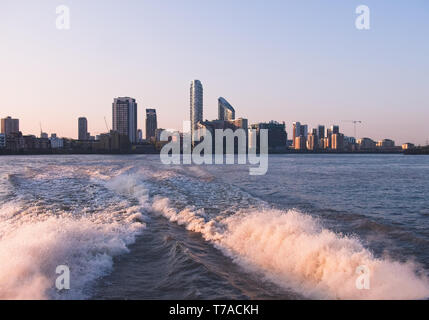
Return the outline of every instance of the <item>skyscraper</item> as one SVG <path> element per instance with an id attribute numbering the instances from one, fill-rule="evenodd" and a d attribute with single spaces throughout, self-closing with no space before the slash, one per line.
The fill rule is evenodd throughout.
<path id="1" fill-rule="evenodd" d="M 146 140 L 148 140 L 148 142 L 151 138 L 155 138 L 155 132 L 157 128 L 157 119 L 156 110 L 154 109 L 146 109 Z"/>
<path id="2" fill-rule="evenodd" d="M 88 140 L 89 136 L 88 129 L 87 118 L 83 117 L 79 117 L 81 118 L 78 118 L 78 139 L 81 140 Z"/>
<path id="3" fill-rule="evenodd" d="M 112 123 L 113 131 L 117 131 L 118 133 L 123 135 L 127 135 L 131 143 L 137 143 L 137 104 L 135 99 L 128 97 L 119 97 L 114 99 L 112 106 Z"/>
<path id="4" fill-rule="evenodd" d="M 300 136 L 301 132 L 301 126 L 300 122 L 294 122 L 293 125 L 293 147 L 295 147 L 295 144 L 296 138 Z"/>
<path id="5" fill-rule="evenodd" d="M 300 128 L 300 135 L 304 137 L 306 139 L 307 139 L 308 133 L 308 125 L 301 125 Z"/>
<path id="6" fill-rule="evenodd" d="M 222 97 L 221 96 L 218 100 L 218 119 L 221 120 L 227 120 L 232 121 L 230 120 L 235 120 L 235 111 L 233 107 Z"/>
<path id="7" fill-rule="evenodd" d="M 318 128 L 318 138 L 320 139 L 325 138 L 325 126 L 323 125 L 319 125 Z"/>
<path id="8" fill-rule="evenodd" d="M 198 80 L 194 80 L 191 82 L 190 95 L 190 115 L 191 127 L 191 131 L 192 137 L 194 132 L 198 127 L 198 122 L 203 121 L 203 88 L 201 82 Z"/>
<path id="9" fill-rule="evenodd" d="M 9 117 L 2 119 L 1 120 L 1 133 L 7 135 L 20 132 L 19 131 L 19 119 L 12 119 L 9 115 Z"/>
<path id="10" fill-rule="evenodd" d="M 325 148 L 330 149 L 332 146 L 332 137 L 333 133 L 332 128 L 328 128 L 326 134 L 327 144 L 326 142 L 327 147 Z"/>

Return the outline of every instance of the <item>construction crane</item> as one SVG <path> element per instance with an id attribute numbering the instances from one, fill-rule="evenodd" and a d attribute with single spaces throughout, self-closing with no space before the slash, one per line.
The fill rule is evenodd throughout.
<path id="1" fill-rule="evenodd" d="M 353 123 L 354 127 L 354 138 L 358 139 L 357 138 L 357 124 L 362 124 L 363 122 L 359 120 L 343 120 L 343 122 L 346 122 Z"/>
<path id="2" fill-rule="evenodd" d="M 40 130 L 40 136 L 42 139 L 43 133 L 41 122 L 39 122 Z"/>
<path id="3" fill-rule="evenodd" d="M 107 117 L 104 117 L 105 125 L 106 125 L 107 133 L 111 132 L 110 131 L 106 118 Z"/>

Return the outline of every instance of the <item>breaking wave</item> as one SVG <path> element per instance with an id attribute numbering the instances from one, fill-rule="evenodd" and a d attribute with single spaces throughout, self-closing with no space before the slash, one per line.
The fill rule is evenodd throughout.
<path id="1" fill-rule="evenodd" d="M 125 166 L 120 163 L 74 167 L 73 161 L 68 165 L 50 166 L 48 170 L 28 168 L 23 172 L 0 176 L 0 299 L 81 299 L 91 297 L 91 283 L 112 271 L 114 257 L 129 251 L 128 247 L 144 229 L 148 214 L 160 215 L 190 231 L 200 233 L 203 239 L 217 248 L 246 271 L 260 275 L 268 282 L 315 299 L 424 299 L 429 297 L 429 281 L 426 270 L 412 261 L 399 262 L 387 257 L 378 257 L 365 247 L 359 238 L 336 233 L 324 227 L 319 220 L 298 210 L 284 211 L 272 208 L 261 200 L 246 194 L 230 185 L 217 183 L 216 177 L 199 168 L 172 168 L 168 170 L 157 170 L 149 166 L 138 168 L 134 165 Z M 58 292 L 53 286 L 56 277 L 55 270 L 58 265 L 69 265 L 72 274 L 70 291 Z M 356 288 L 358 266 L 366 266 L 370 272 L 370 290 L 360 290 Z"/>
<path id="2" fill-rule="evenodd" d="M 0 183 L 1 190 L 6 194 L 0 207 L 0 299 L 83 299 L 91 296 L 91 285 L 94 281 L 107 274 L 112 270 L 114 257 L 128 252 L 128 245 L 134 242 L 137 235 L 144 231 L 146 218 L 143 214 L 143 205 L 109 193 L 104 187 L 105 182 L 101 180 L 97 181 L 76 169 L 65 168 L 61 171 L 36 173 L 30 170 L 16 175 L 4 177 Z M 55 288 L 56 268 L 60 265 L 67 265 L 70 270 L 70 290 L 59 291 Z M 142 200 L 144 195 L 139 195 Z"/>
<path id="3" fill-rule="evenodd" d="M 39 222 L 25 224 L 1 238 L 0 247 L 0 299 L 45 299 L 54 298 L 81 299 L 88 296 L 87 288 L 88 284 L 109 272 L 112 267 L 112 258 L 117 255 L 128 252 L 127 245 L 134 242 L 134 236 L 143 226 L 138 224 L 133 227 L 133 232 L 123 225 L 117 224 L 98 224 L 85 218 L 76 219 L 52 217 Z M 67 265 L 70 269 L 72 290 L 66 291 L 62 294 L 52 288 L 56 278 L 55 270 L 58 265 Z"/>
<path id="4" fill-rule="evenodd" d="M 269 280 L 286 288 L 294 290 L 308 297 L 319 299 L 423 299 L 429 297 L 429 280 L 421 268 L 412 262 L 401 263 L 386 258 L 378 259 L 355 238 L 342 235 L 323 228 L 317 220 L 308 215 L 292 210 L 287 212 L 263 209 L 249 212 L 243 211 L 219 220 L 208 220 L 203 210 L 195 210 L 190 207 L 178 211 L 170 206 L 168 198 L 156 198 L 152 206 L 154 211 L 179 224 L 185 226 L 188 230 L 201 233 L 204 239 L 211 242 L 225 254 L 247 270 L 261 273 Z M 355 270 L 362 265 L 370 269 L 370 290 L 357 290 L 356 285 L 357 275 Z"/>

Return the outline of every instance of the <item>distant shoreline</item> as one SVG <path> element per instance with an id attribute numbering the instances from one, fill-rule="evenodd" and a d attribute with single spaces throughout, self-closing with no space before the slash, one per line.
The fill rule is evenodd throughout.
<path id="1" fill-rule="evenodd" d="M 429 153 L 427 150 L 389 151 L 361 151 L 357 152 L 343 151 L 309 151 L 287 150 L 289 151 L 277 152 L 269 152 L 270 155 L 284 155 L 293 154 L 312 155 L 316 154 L 320 155 L 327 154 L 325 155 L 344 154 L 354 154 L 358 155 L 367 154 L 392 154 L 415 155 L 429 155 Z M 0 152 L 0 156 L 22 156 L 45 155 L 110 155 L 142 155 L 146 154 L 151 155 L 159 155 L 159 152 L 105 152 L 65 151 L 60 152 L 56 151 L 52 152 L 52 151 L 37 152 L 31 151 L 22 151 L 20 152 Z"/>

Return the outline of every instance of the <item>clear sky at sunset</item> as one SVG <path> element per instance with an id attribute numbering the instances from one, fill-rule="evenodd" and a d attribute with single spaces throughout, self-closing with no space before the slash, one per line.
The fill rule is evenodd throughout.
<path id="1" fill-rule="evenodd" d="M 189 119 L 189 87 L 192 79 L 200 79 L 204 87 L 204 119 L 217 118 L 217 98 L 222 95 L 235 107 L 237 116 L 248 118 L 250 123 L 272 120 L 285 121 L 290 136 L 292 122 L 299 121 L 310 126 L 338 124 L 345 135 L 353 135 L 353 125 L 342 120 L 363 120 L 363 125 L 358 127 L 358 137 L 367 136 L 377 139 L 392 138 L 398 143 L 409 142 L 424 144 L 429 138 L 429 0 L 399 1 L 367 0 L 306 1 L 202 0 L 102 1 L 90 0 L 46 0 L 42 1 L 0 0 L 0 32 L 1 48 L 0 71 L 0 117 L 10 116 L 20 118 L 21 132 L 38 134 L 40 121 L 45 132 L 77 138 L 77 118 L 85 115 L 88 119 L 90 133 L 95 134 L 106 131 L 104 116 L 111 127 L 111 106 L 114 96 L 130 96 L 136 98 L 139 105 L 139 128 L 144 129 L 144 108 L 157 108 L 159 127 L 181 129 L 182 121 Z M 366 4 L 371 9 L 371 30 L 355 29 L 356 6 Z M 71 30 L 56 30 L 57 5 L 68 5 L 71 11 Z"/>

